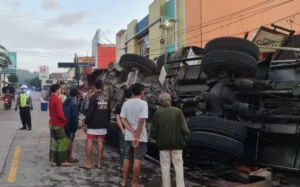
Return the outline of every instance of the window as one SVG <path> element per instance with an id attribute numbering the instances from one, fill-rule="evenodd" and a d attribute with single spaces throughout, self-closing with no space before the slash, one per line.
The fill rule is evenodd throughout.
<path id="1" fill-rule="evenodd" d="M 167 46 L 175 43 L 175 27 L 173 24 L 171 27 L 170 25 L 167 29 Z"/>
<path id="2" fill-rule="evenodd" d="M 139 41 L 140 47 L 140 55 L 143 56 L 148 56 L 149 54 L 149 37 L 148 35 L 146 36 L 142 39 Z"/>

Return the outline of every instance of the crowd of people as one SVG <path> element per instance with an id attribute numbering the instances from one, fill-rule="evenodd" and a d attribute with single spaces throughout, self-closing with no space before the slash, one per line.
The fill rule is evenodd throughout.
<path id="1" fill-rule="evenodd" d="M 86 156 L 85 163 L 79 167 L 88 170 L 92 169 L 92 149 L 94 140 L 96 140 L 98 149 L 98 156 L 97 163 L 93 166 L 97 169 L 101 169 L 103 156 L 104 146 L 103 142 L 111 119 L 112 110 L 110 97 L 103 92 L 103 82 L 97 79 L 94 84 L 94 88 L 87 89 L 85 93 L 80 100 L 78 96 L 80 92 L 76 89 L 71 89 L 68 97 L 63 96 L 61 85 L 55 84 L 50 87 L 49 110 L 50 117 L 49 126 L 51 136 L 49 160 L 56 166 L 60 166 L 69 167 L 80 160 L 72 156 L 72 151 L 75 135 L 78 128 L 78 124 L 79 110 L 85 115 L 84 125 L 84 130 L 86 134 Z M 124 98 L 122 102 L 118 104 L 114 112 L 119 127 L 120 165 L 123 175 L 120 186 L 127 186 L 129 173 L 132 169 L 133 173 L 132 182 L 132 187 L 144 186 L 138 183 L 144 157 L 147 151 L 148 134 L 146 128 L 146 121 L 149 117 L 148 112 L 148 104 L 143 99 L 145 93 L 143 84 L 137 83 L 124 91 Z M 176 174 L 176 186 L 181 187 L 185 186 L 184 177 L 182 151 L 189 132 L 184 116 L 180 109 L 171 106 L 171 96 L 167 93 L 162 93 L 159 97 L 159 101 L 162 107 L 155 112 L 152 118 L 151 129 L 151 138 L 155 140 L 160 153 L 160 159 L 162 175 L 162 187 L 171 187 L 170 167 L 172 162 L 174 166 Z M 130 167 L 133 162 L 133 168 Z"/>

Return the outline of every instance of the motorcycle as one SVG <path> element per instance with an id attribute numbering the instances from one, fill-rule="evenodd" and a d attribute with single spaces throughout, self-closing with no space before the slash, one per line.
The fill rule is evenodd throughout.
<path id="1" fill-rule="evenodd" d="M 9 96 L 5 95 L 3 98 L 4 103 L 4 107 L 6 110 L 10 110 L 11 109 L 12 101 L 11 96 Z"/>

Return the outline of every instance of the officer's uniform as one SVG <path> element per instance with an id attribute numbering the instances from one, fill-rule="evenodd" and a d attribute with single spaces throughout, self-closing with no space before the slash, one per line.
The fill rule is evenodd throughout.
<path id="1" fill-rule="evenodd" d="M 32 99 L 29 93 L 20 93 L 17 100 L 16 107 L 16 111 L 18 106 L 19 106 L 20 113 L 20 117 L 22 122 L 23 127 L 20 129 L 26 129 L 27 126 L 28 130 L 31 130 L 32 125 L 31 122 L 31 114 L 30 110 L 32 110 Z"/>

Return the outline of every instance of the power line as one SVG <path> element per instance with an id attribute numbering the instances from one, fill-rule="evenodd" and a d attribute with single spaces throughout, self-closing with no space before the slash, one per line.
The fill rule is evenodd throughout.
<path id="1" fill-rule="evenodd" d="M 296 15 L 300 14 L 300 12 L 296 12 L 298 13 L 293 14 L 277 20 L 270 22 L 266 24 L 263 25 L 266 26 L 267 26 L 277 22 L 282 21 L 292 16 L 296 16 Z M 193 39 L 199 36 L 200 35 L 196 35 L 196 36 L 180 41 L 176 43 L 173 44 L 179 44 L 191 39 Z M 160 51 L 165 48 L 161 48 L 159 49 L 154 49 L 153 52 L 152 50 L 150 54 L 151 54 L 156 51 Z M 240 32 L 242 33 L 236 33 L 232 35 L 229 36 L 231 36 L 244 34 L 244 32 Z M 249 32 L 252 32 L 258 29 L 256 28 L 251 30 L 247 31 Z M 204 41 L 208 41 L 212 39 L 206 39 L 208 40 L 202 40 Z M 212 30 L 205 33 L 202 34 L 205 34 L 212 31 Z"/>
<path id="2" fill-rule="evenodd" d="M 102 30 L 100 28 L 100 36 L 102 32 L 104 39 L 106 39 L 110 44 L 114 44 L 111 42 L 110 41 Z"/>

